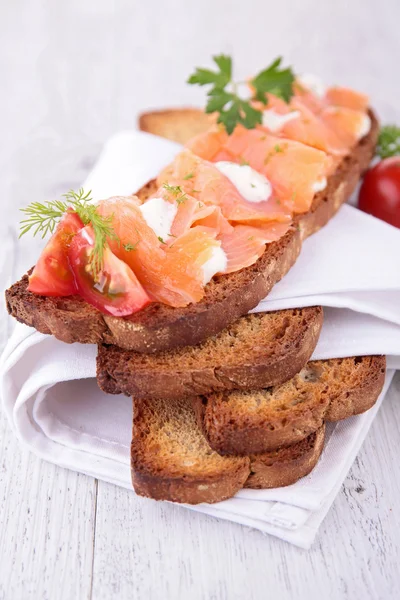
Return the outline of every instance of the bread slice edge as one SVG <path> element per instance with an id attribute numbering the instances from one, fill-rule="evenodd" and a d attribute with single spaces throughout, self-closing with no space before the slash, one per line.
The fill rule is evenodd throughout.
<path id="1" fill-rule="evenodd" d="M 378 134 L 378 121 L 371 110 L 371 131 L 359 143 L 351 154 L 344 158 L 339 168 L 329 179 L 327 189 L 317 194 L 309 212 L 296 218 L 293 229 L 277 242 L 268 245 L 264 255 L 253 265 L 241 271 L 215 279 L 207 286 L 204 299 L 183 309 L 177 309 L 155 303 L 127 318 L 120 318 L 104 315 L 78 297 L 52 298 L 32 294 L 27 290 L 28 280 L 27 275 L 6 291 L 6 305 L 9 313 L 18 320 L 46 334 L 52 334 L 63 342 L 97 343 L 102 342 L 144 353 L 151 353 L 178 347 L 194 345 L 224 329 L 227 325 L 248 312 L 258 304 L 287 272 L 295 262 L 300 252 L 302 240 L 323 227 L 349 197 L 372 158 Z M 143 198 L 148 197 L 155 188 L 154 180 L 142 188 L 138 194 Z"/>

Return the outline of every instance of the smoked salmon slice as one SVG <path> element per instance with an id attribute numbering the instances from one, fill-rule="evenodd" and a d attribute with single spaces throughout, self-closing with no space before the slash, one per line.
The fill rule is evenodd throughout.
<path id="1" fill-rule="evenodd" d="M 230 231 L 232 227 L 223 215 L 219 206 L 213 205 L 207 205 L 201 202 L 189 194 L 185 193 L 182 202 L 177 196 L 170 192 L 164 187 L 160 187 L 147 201 L 147 202 L 153 198 L 162 198 L 164 201 L 177 204 L 176 213 L 171 225 L 170 236 L 168 239 L 164 240 L 167 245 L 172 245 L 177 237 L 186 232 L 189 228 L 197 225 L 215 232 Z M 175 203 L 178 198 L 179 203 Z"/>
<path id="2" fill-rule="evenodd" d="M 187 142 L 186 147 L 199 157 L 212 162 L 214 156 L 221 151 L 221 148 L 225 145 L 229 138 L 229 137 L 224 128 L 216 125 L 209 130 L 199 134 Z"/>
<path id="3" fill-rule="evenodd" d="M 189 194 L 205 205 L 219 206 L 224 217 L 231 222 L 249 223 L 253 221 L 262 222 L 275 221 L 288 223 L 291 219 L 291 211 L 282 204 L 278 197 L 274 194 L 264 201 L 254 202 L 249 202 L 239 193 L 237 189 L 225 175 L 218 170 L 215 165 L 199 157 L 187 149 L 178 155 L 172 163 L 162 171 L 157 180 L 159 185 L 165 184 L 170 187 L 178 186 L 185 193 Z M 189 180 L 187 174 L 191 175 Z"/>
<path id="4" fill-rule="evenodd" d="M 369 105 L 369 99 L 367 95 L 361 93 L 348 88 L 336 86 L 328 88 L 325 98 L 329 105 L 344 107 L 366 113 Z"/>
<path id="5" fill-rule="evenodd" d="M 295 213 L 307 212 L 316 193 L 326 186 L 326 178 L 332 170 L 332 158 L 324 152 L 296 141 L 277 137 L 258 130 L 249 130 L 239 125 L 230 137 L 225 148 L 236 160 L 245 162 L 257 171 L 265 175 L 271 183 L 278 198 L 287 209 Z"/>
<path id="6" fill-rule="evenodd" d="M 268 94 L 268 103 L 266 108 L 263 112 L 263 125 L 260 127 L 285 138 L 291 139 L 324 151 L 329 154 L 341 156 L 347 154 L 349 150 L 346 145 L 334 131 L 299 98 L 294 97 L 289 104 L 272 94 Z M 285 120 L 279 118 L 283 116 Z"/>
<path id="7" fill-rule="evenodd" d="M 234 272 L 254 264 L 264 253 L 266 244 L 278 240 L 290 229 L 291 225 L 283 223 L 268 223 L 259 227 L 255 227 L 244 225 L 236 225 L 230 232 L 222 233 L 219 237 L 227 259 L 227 265 L 225 273 Z"/>
<path id="8" fill-rule="evenodd" d="M 231 224 L 224 216 L 220 206 L 206 204 L 197 200 L 189 194 L 185 194 L 185 199 L 180 201 L 176 215 L 171 228 L 171 237 L 166 248 L 167 253 L 179 251 L 178 257 L 182 253 L 191 255 L 191 260 L 195 260 L 199 253 L 199 247 L 192 253 L 188 242 L 195 232 L 203 231 L 215 236 L 216 243 L 213 248 L 209 243 L 203 251 L 207 254 L 200 255 L 200 262 L 210 260 L 218 244 L 223 251 L 226 262 L 221 272 L 228 273 L 236 271 L 251 265 L 264 253 L 266 244 L 280 239 L 291 227 L 291 222 L 266 221 L 262 218 L 251 220 L 252 225 Z M 169 184 L 167 186 L 159 188 L 154 197 L 162 197 L 167 201 L 174 201 L 177 193 L 169 191 L 174 188 Z"/>
<path id="9" fill-rule="evenodd" d="M 349 148 L 353 146 L 365 135 L 369 132 L 371 125 L 370 117 L 364 112 L 341 106 L 329 106 L 322 111 L 321 116 L 326 123 L 332 128 Z"/>
<path id="10" fill-rule="evenodd" d="M 176 245 L 167 246 L 160 241 L 155 233 L 145 220 L 139 208 L 140 202 L 137 198 L 115 197 L 100 202 L 98 208 L 100 215 L 113 217 L 113 227 L 119 239 L 109 241 L 110 248 L 115 255 L 129 265 L 145 289 L 152 299 L 176 307 L 183 307 L 190 303 L 199 301 L 204 295 L 203 283 L 204 277 L 202 268 L 213 247 L 220 247 L 220 242 L 216 241 L 216 232 L 211 232 L 202 228 L 193 228 L 187 236 L 176 240 Z"/>

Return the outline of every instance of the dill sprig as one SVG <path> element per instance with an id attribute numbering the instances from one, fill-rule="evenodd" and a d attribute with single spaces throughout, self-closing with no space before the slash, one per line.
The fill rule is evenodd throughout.
<path id="1" fill-rule="evenodd" d="M 395 125 L 386 125 L 381 128 L 378 140 L 377 148 L 376 153 L 382 158 L 387 158 L 393 156 L 400 155 L 400 128 Z"/>
<path id="2" fill-rule="evenodd" d="M 43 238 L 49 233 L 53 233 L 56 226 L 67 211 L 75 212 L 80 218 L 85 226 L 90 224 L 93 230 L 94 238 L 94 243 L 90 259 L 93 275 L 96 277 L 103 267 L 104 259 L 104 252 L 108 239 L 119 240 L 112 226 L 113 215 L 104 218 L 98 211 L 97 206 L 91 203 L 91 191 L 85 192 L 81 187 L 78 192 L 71 190 L 62 196 L 66 199 L 64 200 L 55 200 L 44 203 L 37 202 L 33 202 L 27 207 L 20 210 L 27 216 L 21 222 L 20 237 L 33 229 L 33 235 L 35 236 L 39 233 Z"/>
<path id="3" fill-rule="evenodd" d="M 179 205 L 187 200 L 187 196 L 180 185 L 173 186 L 166 182 L 163 185 L 163 187 L 167 192 L 173 196 L 178 205 Z"/>

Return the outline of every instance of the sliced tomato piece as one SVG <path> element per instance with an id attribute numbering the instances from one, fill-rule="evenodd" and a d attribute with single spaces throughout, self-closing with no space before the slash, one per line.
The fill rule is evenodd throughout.
<path id="1" fill-rule="evenodd" d="M 128 265 L 114 255 L 107 246 L 104 250 L 104 261 L 102 271 L 94 278 L 90 263 L 90 259 L 94 243 L 93 231 L 90 225 L 83 228 L 74 238 L 69 249 L 69 259 L 75 278 L 78 292 L 86 301 L 105 314 L 121 317 L 130 315 L 138 311 L 151 302 L 151 300 L 133 272 Z"/>
<path id="2" fill-rule="evenodd" d="M 68 257 L 68 249 L 74 236 L 85 226 L 77 214 L 73 212 L 67 212 L 62 218 L 54 233 L 45 247 L 32 273 L 29 278 L 28 290 L 34 293 L 49 296 L 69 296 L 77 293 L 75 279 L 69 264 Z"/>

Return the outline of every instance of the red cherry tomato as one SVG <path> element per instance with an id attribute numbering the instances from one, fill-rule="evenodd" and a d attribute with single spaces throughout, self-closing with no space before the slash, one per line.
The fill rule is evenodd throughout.
<path id="1" fill-rule="evenodd" d="M 360 209 L 379 218 L 396 227 L 400 228 L 400 156 L 384 159 L 375 166 L 368 170 L 361 185 L 358 205 Z"/>
<path id="2" fill-rule="evenodd" d="M 69 296 L 77 293 L 75 279 L 70 267 L 68 259 L 68 248 L 75 234 L 79 232 L 84 226 L 81 220 L 75 212 L 68 212 L 63 216 L 54 233 L 45 247 L 32 273 L 29 278 L 28 290 L 34 293 L 49 296 Z"/>
<path id="3" fill-rule="evenodd" d="M 69 260 L 75 277 L 78 293 L 89 303 L 105 314 L 121 317 L 133 314 L 151 302 L 150 298 L 128 265 L 114 255 L 107 246 L 104 250 L 103 270 L 94 278 L 90 263 L 90 257 L 93 247 L 93 232 L 91 226 L 86 226 L 74 237 L 69 250 Z"/>

